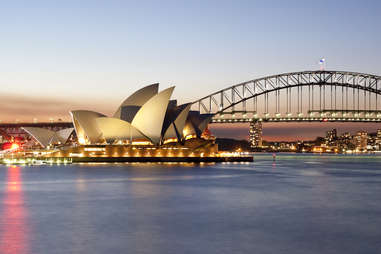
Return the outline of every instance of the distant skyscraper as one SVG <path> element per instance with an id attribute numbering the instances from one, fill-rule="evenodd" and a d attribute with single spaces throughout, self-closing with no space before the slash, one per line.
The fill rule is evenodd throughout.
<path id="1" fill-rule="evenodd" d="M 337 138 L 337 131 L 336 129 L 332 129 L 332 130 L 327 132 L 326 135 L 326 141 L 329 142 L 335 141 Z"/>
<path id="2" fill-rule="evenodd" d="M 375 141 L 376 149 L 381 150 L 381 129 L 378 129 L 377 131 L 377 135 Z"/>
<path id="3" fill-rule="evenodd" d="M 368 137 L 368 133 L 365 131 L 360 131 L 355 135 L 354 139 L 356 147 L 356 149 L 361 150 L 365 150 L 367 149 Z"/>
<path id="4" fill-rule="evenodd" d="M 250 123 L 249 138 L 250 145 L 253 149 L 254 148 L 262 147 L 262 123 L 259 121 L 254 121 Z"/>

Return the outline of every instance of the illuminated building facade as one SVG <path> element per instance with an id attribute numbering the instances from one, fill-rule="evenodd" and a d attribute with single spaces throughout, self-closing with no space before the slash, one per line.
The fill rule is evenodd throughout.
<path id="1" fill-rule="evenodd" d="M 377 149 L 380 150 L 381 150 L 381 129 L 378 129 L 377 131 L 375 143 Z"/>
<path id="2" fill-rule="evenodd" d="M 249 139 L 250 145 L 252 148 L 258 148 L 262 147 L 262 125 L 261 121 L 254 121 L 250 123 L 249 135 Z"/>
<path id="3" fill-rule="evenodd" d="M 331 129 L 333 130 L 327 131 L 325 140 L 327 145 L 334 143 L 337 139 L 337 130 L 335 129 Z"/>
<path id="4" fill-rule="evenodd" d="M 175 87 L 171 87 L 159 92 L 159 84 L 156 83 L 145 87 L 137 91 L 123 101 L 114 114 L 110 117 L 98 112 L 86 110 L 75 110 L 70 112 L 74 128 L 65 129 L 57 131 L 50 130 L 42 128 L 26 127 L 22 128 L 29 134 L 44 148 L 60 144 L 65 144 L 74 131 L 76 135 L 78 145 L 147 145 L 160 146 L 169 143 L 176 143 L 185 144 L 185 141 L 194 138 L 201 138 L 202 133 L 206 130 L 212 116 L 211 114 L 201 114 L 197 111 L 191 111 L 191 104 L 177 105 L 177 100 L 170 100 Z"/>
<path id="5" fill-rule="evenodd" d="M 365 150 L 367 149 L 368 139 L 368 133 L 365 131 L 359 131 L 354 137 L 354 138 L 356 149 L 357 150 L 362 151 L 360 150 Z"/>
<path id="6" fill-rule="evenodd" d="M 215 139 L 207 129 L 214 114 L 202 114 L 198 111 L 191 111 L 191 103 L 178 105 L 176 100 L 170 100 L 175 87 L 168 88 L 159 92 L 159 84 L 153 84 L 139 90 L 123 101 L 112 116 L 108 116 L 99 112 L 87 110 L 76 110 L 70 111 L 73 128 L 66 128 L 57 130 L 24 126 L 23 130 L 28 133 L 38 147 L 33 146 L 12 147 L 4 153 L 3 159 L 10 163 L 29 163 L 35 160 L 42 160 L 47 163 L 88 162 L 207 162 L 252 161 L 254 157 L 230 153 L 219 153 Z"/>

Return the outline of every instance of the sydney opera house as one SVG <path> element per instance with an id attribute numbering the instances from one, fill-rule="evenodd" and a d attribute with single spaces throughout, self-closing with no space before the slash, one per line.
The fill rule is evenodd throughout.
<path id="1" fill-rule="evenodd" d="M 24 130 L 32 136 L 43 149 L 39 149 L 45 156 L 58 157 L 154 157 L 162 156 L 166 157 L 175 156 L 179 157 L 200 156 L 214 156 L 217 152 L 217 146 L 206 130 L 213 115 L 201 114 L 197 111 L 191 111 L 191 103 L 178 105 L 176 100 L 170 100 L 175 87 L 168 88 L 159 92 L 159 84 L 152 84 L 137 91 L 123 101 L 111 117 L 95 111 L 81 110 L 74 110 L 70 112 L 71 117 L 74 128 L 69 128 L 56 131 L 32 127 L 25 127 Z"/>

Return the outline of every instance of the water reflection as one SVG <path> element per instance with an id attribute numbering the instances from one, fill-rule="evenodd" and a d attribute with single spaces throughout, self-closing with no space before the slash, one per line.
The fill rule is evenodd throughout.
<path id="1" fill-rule="evenodd" d="M 7 168 L 6 186 L 2 203 L 2 211 L 0 219 L 0 253 L 5 254 L 21 254 L 28 253 L 28 240 L 27 211 L 24 205 L 24 196 L 22 188 L 22 179 L 20 167 L 12 166 Z"/>
<path id="2" fill-rule="evenodd" d="M 83 175 L 80 171 L 75 182 L 75 188 L 76 192 L 74 197 L 75 201 L 73 209 L 73 223 L 71 237 L 72 235 L 73 246 L 72 244 L 73 253 L 85 253 L 88 248 L 89 241 L 93 239 L 96 232 L 91 221 L 90 214 L 90 210 L 89 210 L 91 206 L 89 202 L 88 191 L 88 184 Z"/>

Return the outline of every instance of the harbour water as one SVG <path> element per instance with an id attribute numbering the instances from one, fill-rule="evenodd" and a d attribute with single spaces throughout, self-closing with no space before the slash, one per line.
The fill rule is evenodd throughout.
<path id="1" fill-rule="evenodd" d="M 195 164 L 88 164 L 25 166 L 0 166 L 0 253 L 40 254 L 77 253 L 304 253 L 381 253 L 381 156 L 309 155 L 278 155 L 275 162 L 271 155 L 258 155 L 253 163 Z"/>

